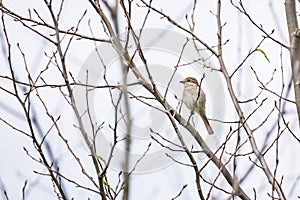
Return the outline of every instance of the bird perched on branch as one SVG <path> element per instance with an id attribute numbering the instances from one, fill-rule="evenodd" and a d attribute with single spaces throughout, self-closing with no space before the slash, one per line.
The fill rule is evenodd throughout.
<path id="1" fill-rule="evenodd" d="M 187 77 L 182 81 L 179 82 L 184 84 L 184 88 L 183 95 L 182 99 L 185 105 L 193 112 L 195 112 L 199 114 L 203 121 L 207 130 L 210 135 L 214 133 L 212 128 L 209 123 L 208 119 L 207 119 L 205 110 L 206 96 L 204 92 L 201 88 L 196 79 L 192 77 Z"/>

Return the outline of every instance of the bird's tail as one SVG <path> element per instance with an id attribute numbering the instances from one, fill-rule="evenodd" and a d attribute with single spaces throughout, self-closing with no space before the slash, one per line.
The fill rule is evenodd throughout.
<path id="1" fill-rule="evenodd" d="M 215 134 L 214 133 L 214 132 L 212 128 L 209 123 L 208 118 L 207 120 L 206 116 L 202 116 L 203 121 L 207 130 L 209 135 Z"/>

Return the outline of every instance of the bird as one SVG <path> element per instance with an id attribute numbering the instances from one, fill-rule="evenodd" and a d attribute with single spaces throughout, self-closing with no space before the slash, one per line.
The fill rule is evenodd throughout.
<path id="1" fill-rule="evenodd" d="M 190 109 L 192 113 L 196 112 L 200 115 L 208 132 L 211 136 L 214 132 L 211 126 L 210 125 L 208 120 L 206 116 L 205 106 L 206 102 L 206 96 L 204 92 L 199 85 L 197 80 L 193 77 L 187 77 L 183 80 L 179 82 L 184 84 L 184 89 L 183 93 L 182 100 L 186 107 Z"/>

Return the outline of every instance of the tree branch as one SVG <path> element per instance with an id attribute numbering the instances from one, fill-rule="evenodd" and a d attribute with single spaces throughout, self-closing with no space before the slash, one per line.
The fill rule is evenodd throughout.
<path id="1" fill-rule="evenodd" d="M 298 115 L 298 126 L 300 126 L 300 31 L 298 27 L 295 0 L 286 0 L 285 3 L 285 7 L 287 24 L 289 33 L 290 43 L 290 56 L 292 71 L 292 75 L 294 86 L 295 98 Z"/>

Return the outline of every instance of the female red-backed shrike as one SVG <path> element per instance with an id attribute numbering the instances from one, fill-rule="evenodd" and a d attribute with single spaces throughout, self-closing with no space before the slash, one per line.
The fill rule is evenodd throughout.
<path id="1" fill-rule="evenodd" d="M 195 112 L 199 114 L 202 119 L 207 130 L 209 134 L 213 134 L 214 133 L 212 128 L 209 123 L 208 119 L 207 119 L 205 110 L 206 96 L 204 92 L 200 87 L 197 80 L 195 78 L 191 77 L 187 77 L 182 81 L 179 82 L 184 84 L 184 88 L 183 95 L 182 99 L 185 105 L 193 112 Z"/>

